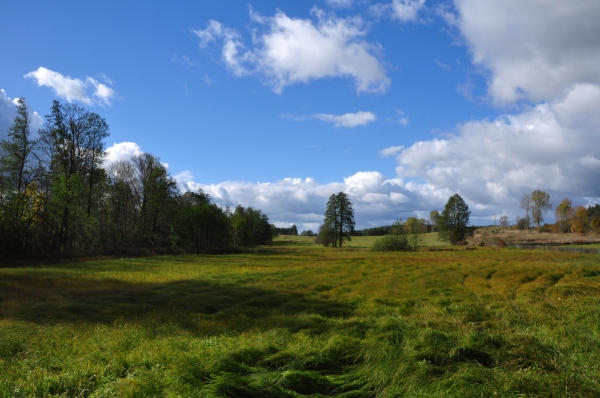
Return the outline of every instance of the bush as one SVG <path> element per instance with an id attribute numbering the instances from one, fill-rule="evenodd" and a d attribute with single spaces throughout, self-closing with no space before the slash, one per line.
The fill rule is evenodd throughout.
<path id="1" fill-rule="evenodd" d="M 378 252 L 393 251 L 412 251 L 412 248 L 408 241 L 407 237 L 402 235 L 387 235 L 382 238 L 378 240 L 374 243 L 372 247 L 372 251 Z"/>

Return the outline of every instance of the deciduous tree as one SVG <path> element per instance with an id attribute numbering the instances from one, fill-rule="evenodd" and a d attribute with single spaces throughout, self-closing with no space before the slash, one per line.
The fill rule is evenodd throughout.
<path id="1" fill-rule="evenodd" d="M 561 202 L 555 209 L 555 213 L 556 225 L 558 232 L 568 232 L 570 229 L 572 219 L 574 215 L 574 211 L 571 200 L 565 197 Z"/>
<path id="2" fill-rule="evenodd" d="M 520 208 L 524 210 L 525 212 L 525 217 L 520 219 L 521 220 L 526 220 L 524 221 L 520 221 L 522 222 L 526 222 L 527 224 L 527 229 L 529 229 L 530 223 L 530 219 L 531 221 L 530 215 L 532 208 L 532 202 L 531 195 L 527 194 L 524 194 L 521 199 L 520 202 Z"/>
<path id="3" fill-rule="evenodd" d="M 440 213 L 436 210 L 434 210 L 430 212 L 430 214 L 429 218 L 434 232 L 436 232 L 438 229 L 438 224 L 440 216 Z"/>
<path id="4" fill-rule="evenodd" d="M 404 228 L 406 232 L 410 246 L 416 251 L 418 247 L 422 245 L 424 239 L 423 234 L 426 230 L 425 220 L 414 217 L 409 217 L 404 224 Z"/>
<path id="5" fill-rule="evenodd" d="M 571 226 L 571 232 L 578 233 L 584 236 L 589 230 L 590 225 L 588 217 L 588 212 L 586 208 L 582 206 L 578 206 L 575 208 L 573 220 Z"/>
<path id="6" fill-rule="evenodd" d="M 531 195 L 532 207 L 532 216 L 539 229 L 541 223 L 544 219 L 544 214 L 553 207 L 550 202 L 550 195 L 544 191 L 538 190 L 534 190 Z"/>

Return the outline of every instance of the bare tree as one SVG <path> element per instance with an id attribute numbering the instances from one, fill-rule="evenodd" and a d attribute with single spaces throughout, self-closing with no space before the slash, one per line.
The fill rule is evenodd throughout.
<path id="1" fill-rule="evenodd" d="M 526 220 L 527 225 L 527 229 L 529 229 L 530 223 L 530 214 L 532 210 L 532 200 L 531 195 L 527 194 L 524 194 L 521 199 L 520 204 L 520 208 L 524 210 L 526 214 L 524 219 Z"/>
<path id="2" fill-rule="evenodd" d="M 499 219 L 500 226 L 503 227 L 509 227 L 510 225 L 509 219 L 507 215 L 502 215 Z"/>

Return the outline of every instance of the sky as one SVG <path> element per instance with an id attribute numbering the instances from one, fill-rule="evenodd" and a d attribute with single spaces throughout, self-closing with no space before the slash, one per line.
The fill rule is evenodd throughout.
<path id="1" fill-rule="evenodd" d="M 358 229 L 391 224 L 395 219 L 413 216 L 428 218 L 430 210 L 442 210 L 449 197 L 458 192 L 470 207 L 472 225 L 494 224 L 494 215 L 523 216 L 518 204 L 521 196 L 539 188 L 549 193 L 554 206 L 567 196 L 577 205 L 600 203 L 600 2 L 593 0 L 456 0 L 452 1 L 410 0 L 181 1 L 174 3 L 154 1 L 1 1 L 0 58 L 0 137 L 4 137 L 16 113 L 16 98 L 26 98 L 35 130 L 41 127 L 54 99 L 76 103 L 106 118 L 111 134 L 106 144 L 108 163 L 148 152 L 160 157 L 182 190 L 204 189 L 219 206 L 242 204 L 263 210 L 274 224 L 316 230 L 322 221 L 328 196 L 343 191 L 351 195 Z M 552 210 L 545 219 L 553 222 Z"/>

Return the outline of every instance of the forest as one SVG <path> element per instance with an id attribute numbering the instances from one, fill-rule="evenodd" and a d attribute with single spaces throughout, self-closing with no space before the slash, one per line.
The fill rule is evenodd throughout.
<path id="1" fill-rule="evenodd" d="M 43 128 L 35 133 L 31 131 L 31 124 L 26 101 L 20 98 L 16 116 L 6 138 L 0 141 L 0 259 L 14 259 L 59 257 L 105 254 L 142 254 L 148 252 L 170 252 L 209 253 L 234 251 L 272 241 L 273 228 L 267 216 L 258 209 L 240 206 L 223 209 L 212 202 L 210 197 L 202 191 L 182 193 L 160 158 L 146 152 L 128 161 L 105 162 L 104 144 L 109 134 L 109 126 L 102 117 L 75 104 L 54 101 Z"/>

